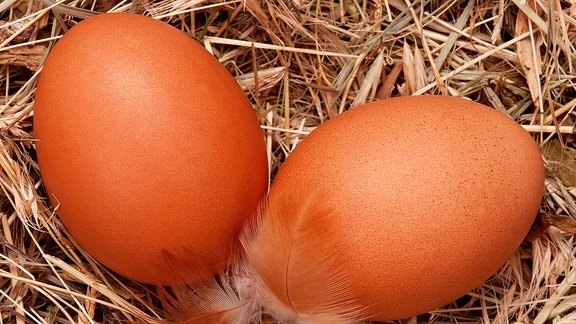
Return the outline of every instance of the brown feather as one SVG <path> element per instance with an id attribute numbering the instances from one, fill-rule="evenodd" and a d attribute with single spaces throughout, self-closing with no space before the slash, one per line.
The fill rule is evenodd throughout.
<path id="1" fill-rule="evenodd" d="M 251 322 L 260 314 L 256 300 L 255 288 L 252 284 L 251 274 L 245 270 L 250 269 L 240 249 L 236 249 L 226 270 L 219 274 L 212 276 L 189 266 L 187 271 L 179 271 L 179 275 L 186 284 L 169 287 L 158 287 L 158 291 L 169 322 L 182 324 L 195 323 L 219 323 L 226 324 L 233 323 L 242 324 Z M 178 260 L 167 256 L 167 264 L 175 265 L 172 269 L 183 269 L 177 266 Z"/>
<path id="2" fill-rule="evenodd" d="M 273 192 L 260 207 L 254 220 L 247 225 L 240 236 L 241 245 L 226 272 L 208 279 L 204 274 L 192 269 L 182 275 L 192 284 L 158 289 L 171 322 L 183 324 L 192 323 L 259 323 L 263 313 L 269 313 L 280 321 L 303 323 L 354 323 L 360 321 L 363 307 L 357 303 L 341 265 L 337 251 L 333 248 L 338 237 L 338 224 L 331 211 L 322 201 L 321 195 L 307 193 L 297 189 Z M 172 260 L 167 263 L 175 263 L 179 260 Z"/>
<path id="3" fill-rule="evenodd" d="M 334 243 L 337 238 L 337 224 L 329 208 L 323 204 L 320 195 L 312 195 L 297 189 L 284 191 L 272 191 L 265 206 L 263 204 L 255 223 L 248 227 L 241 236 L 241 241 L 245 249 L 247 257 L 255 271 L 254 277 L 259 297 L 268 311 L 285 320 L 291 321 L 317 323 L 322 322 L 350 323 L 360 320 L 359 315 L 362 307 L 356 303 L 355 299 L 348 287 L 346 276 L 339 266 L 338 254 L 334 250 Z"/>

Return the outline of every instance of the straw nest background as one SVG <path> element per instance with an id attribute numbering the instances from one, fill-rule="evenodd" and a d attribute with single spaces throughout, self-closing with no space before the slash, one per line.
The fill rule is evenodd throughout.
<path id="1" fill-rule="evenodd" d="M 206 0 L 3 0 L 0 4 L 0 185 L 0 319 L 2 323 L 110 323 L 130 320 L 150 322 L 162 316 L 154 289 L 111 274 L 89 257 L 66 233 L 45 196 L 35 159 L 32 123 L 35 84 L 44 59 L 56 40 L 76 23 L 96 13 L 110 11 L 135 12 L 162 20 L 186 32 L 206 46 L 235 76 L 258 111 L 267 138 L 274 171 L 297 141 L 322 122 L 349 108 L 381 98 L 415 94 L 443 94 L 466 97 L 485 104 L 509 115 L 533 134 L 541 148 L 547 172 L 546 188 L 538 218 L 532 231 L 515 255 L 489 280 L 463 298 L 434 312 L 400 322 L 432 321 L 467 322 L 576 323 L 576 265 L 574 237 L 576 230 L 576 159 L 574 128 L 576 95 L 576 2 L 564 0 L 381 0 L 281 0 L 210 1 Z M 262 322 L 274 321 L 262 315 Z"/>

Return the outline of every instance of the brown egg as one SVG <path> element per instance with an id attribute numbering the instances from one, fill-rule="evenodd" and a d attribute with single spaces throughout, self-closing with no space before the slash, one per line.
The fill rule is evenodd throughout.
<path id="1" fill-rule="evenodd" d="M 329 206 L 338 237 L 334 246 L 339 259 L 337 272 L 343 273 L 354 296 L 365 309 L 363 315 L 374 320 L 390 320 L 404 318 L 437 308 L 453 301 L 481 284 L 502 266 L 518 247 L 527 233 L 539 208 L 544 183 L 543 164 L 537 145 L 523 128 L 503 114 L 480 104 L 463 99 L 440 96 L 421 96 L 389 99 L 354 108 L 323 124 L 302 141 L 289 156 L 274 180 L 269 199 L 273 202 L 287 195 L 296 199 L 284 204 L 269 204 L 273 206 L 291 206 L 291 212 L 276 210 L 271 213 L 290 217 L 297 214 L 293 206 L 311 206 L 306 197 L 323 197 L 315 204 Z M 325 255 L 312 256 L 307 264 L 311 271 L 322 268 L 319 264 Z M 295 298 L 297 290 L 292 294 L 287 291 L 292 306 L 311 304 Z M 307 286 L 298 278 L 290 278 L 287 287 Z M 296 190 L 299 195 L 289 195 Z M 294 267 L 304 264 L 301 260 Z"/>
<path id="2" fill-rule="evenodd" d="M 55 45 L 42 70 L 36 94 L 34 121 L 38 158 L 45 188 L 63 222 L 72 235 L 92 256 L 111 269 L 127 277 L 148 283 L 171 284 L 180 281 L 183 271 L 173 267 L 177 263 L 198 271 L 216 272 L 229 255 L 244 222 L 254 211 L 267 189 L 268 180 L 266 151 L 263 136 L 253 108 L 232 76 L 211 54 L 185 33 L 154 19 L 136 15 L 115 13 L 99 15 L 85 20 L 72 28 Z"/>

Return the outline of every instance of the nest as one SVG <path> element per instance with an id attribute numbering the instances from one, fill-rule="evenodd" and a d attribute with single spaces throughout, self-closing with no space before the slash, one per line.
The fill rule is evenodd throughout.
<path id="1" fill-rule="evenodd" d="M 210 50 L 235 77 L 258 112 L 262 127 L 266 132 L 273 174 L 298 141 L 320 124 L 347 109 L 382 98 L 419 94 L 439 94 L 465 97 L 487 105 L 508 115 L 529 131 L 540 146 L 546 169 L 545 194 L 541 203 L 541 210 L 528 237 L 506 264 L 486 282 L 462 298 L 437 310 L 397 323 L 436 322 L 467 322 L 576 323 L 576 244 L 576 157 L 574 129 L 576 96 L 576 3 L 564 0 L 437 1 L 367 0 L 314 1 L 306 0 L 231 0 L 227 1 L 197 0 L 3 0 L 0 4 L 0 187 L 1 250 L 0 255 L 0 321 L 7 323 L 112 323 L 129 321 L 158 322 L 163 315 L 155 288 L 125 279 L 106 270 L 77 245 L 60 222 L 43 189 L 35 156 L 32 124 L 35 86 L 42 64 L 54 43 L 71 27 L 81 20 L 101 12 L 133 12 L 159 19 L 189 34 Z M 260 322 L 275 322 L 263 314 Z"/>

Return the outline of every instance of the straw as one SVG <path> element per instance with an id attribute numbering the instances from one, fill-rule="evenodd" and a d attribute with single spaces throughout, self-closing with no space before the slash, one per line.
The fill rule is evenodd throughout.
<path id="1" fill-rule="evenodd" d="M 0 4 L 0 214 L 2 246 L 0 252 L 0 323 L 109 323 L 126 321 L 157 322 L 164 316 L 156 288 L 123 278 L 94 261 L 66 231 L 44 191 L 34 151 L 35 142 L 32 124 L 36 82 L 43 63 L 54 42 L 81 20 L 105 11 L 130 12 L 150 16 L 182 30 L 203 44 L 234 76 L 254 106 L 266 138 L 272 178 L 291 150 L 316 127 L 346 110 L 382 98 L 419 94 L 442 94 L 464 97 L 487 105 L 507 115 L 529 132 L 540 146 L 546 170 L 546 187 L 540 214 L 528 238 L 498 272 L 463 298 L 429 313 L 396 323 L 438 322 L 465 323 L 575 323 L 576 247 L 573 239 L 576 232 L 576 143 L 575 132 L 576 110 L 576 5 L 570 1 L 516 0 L 480 1 L 341 0 L 337 1 L 284 0 L 279 1 L 259 0 L 133 0 L 53 1 L 4 0 Z M 262 314 L 256 322 L 276 323 L 268 314 Z"/>

